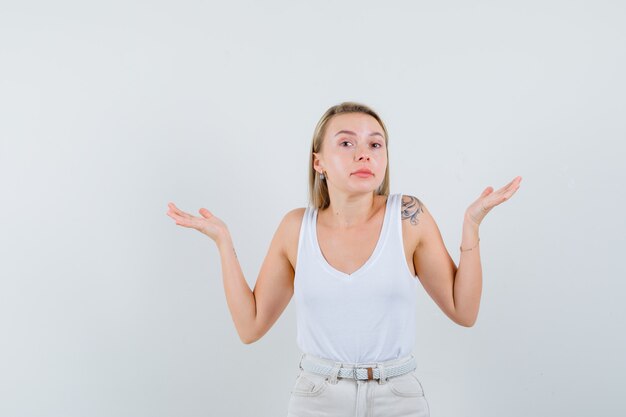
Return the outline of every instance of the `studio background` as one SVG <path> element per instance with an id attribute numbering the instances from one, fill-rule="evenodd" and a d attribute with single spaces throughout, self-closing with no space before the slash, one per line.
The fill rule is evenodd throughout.
<path id="1" fill-rule="evenodd" d="M 285 212 L 307 204 L 307 168 L 314 125 L 329 106 L 348 100 L 364 102 L 379 112 L 389 129 L 391 191 L 420 197 L 434 215 L 451 256 L 458 264 L 463 212 L 488 185 L 498 189 L 520 174 L 523 178 L 519 192 L 487 215 L 480 228 L 483 290 L 478 320 L 472 328 L 459 327 L 444 315 L 419 284 L 419 315 L 415 355 L 432 417 L 621 416 L 626 412 L 622 390 L 626 366 L 624 234 L 624 152 L 626 101 L 626 4 L 616 1 L 402 1 L 394 2 L 266 1 L 262 2 L 142 1 L 81 2 L 0 2 L 0 416 L 112 417 L 284 416 L 298 366 L 294 299 L 268 334 L 249 346 L 239 340 L 225 300 L 218 249 L 208 237 L 177 225 L 165 214 L 170 201 L 194 215 L 205 206 L 229 225 L 247 282 L 253 287 L 272 237 Z"/>

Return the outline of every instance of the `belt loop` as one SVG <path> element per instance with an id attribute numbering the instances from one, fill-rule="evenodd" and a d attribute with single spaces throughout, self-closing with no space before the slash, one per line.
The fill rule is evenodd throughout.
<path id="1" fill-rule="evenodd" d="M 385 367 L 383 363 L 377 363 L 377 366 L 379 370 L 379 379 L 378 383 L 381 384 L 385 384 L 387 381 L 385 373 Z"/>
<path id="2" fill-rule="evenodd" d="M 305 355 L 305 354 L 304 352 L 301 356 L 299 363 L 299 366 L 300 370 L 303 370 L 302 363 L 302 361 Z"/>
<path id="3" fill-rule="evenodd" d="M 328 380 L 330 384 L 337 384 L 339 371 L 342 366 L 342 362 L 335 362 L 331 370 L 329 375 Z"/>

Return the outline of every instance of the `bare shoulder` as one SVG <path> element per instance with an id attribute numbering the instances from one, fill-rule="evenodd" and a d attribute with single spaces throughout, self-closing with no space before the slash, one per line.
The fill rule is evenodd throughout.
<path id="1" fill-rule="evenodd" d="M 282 248 L 289 261 L 294 269 L 295 270 L 298 243 L 301 226 L 306 208 L 302 207 L 291 210 L 285 214 L 282 220 L 277 233 L 280 233 Z"/>
<path id="2" fill-rule="evenodd" d="M 440 234 L 438 227 L 431 213 L 423 201 L 414 196 L 408 195 L 403 195 L 402 200 L 402 212 L 401 216 L 402 220 L 403 232 L 406 236 L 412 237 L 411 242 L 414 242 L 416 248 L 425 244 L 439 238 Z"/>
<path id="3" fill-rule="evenodd" d="M 401 208 L 402 220 L 408 219 L 411 225 L 419 225 L 419 218 L 420 214 L 424 212 L 424 205 L 422 201 L 416 197 L 411 195 L 402 194 L 402 203 Z"/>
<path id="4" fill-rule="evenodd" d="M 303 208 L 296 208 L 287 212 L 284 216 L 282 222 L 284 228 L 293 234 L 295 228 L 296 235 L 298 235 L 299 231 L 304 215 L 306 208 L 302 207 Z"/>
<path id="5" fill-rule="evenodd" d="M 416 248 L 419 243 L 423 229 L 422 224 L 424 220 L 426 208 L 422 201 L 418 198 L 412 195 L 407 195 L 403 194 L 401 204 L 401 212 L 402 230 L 406 247 L 412 251 Z"/>

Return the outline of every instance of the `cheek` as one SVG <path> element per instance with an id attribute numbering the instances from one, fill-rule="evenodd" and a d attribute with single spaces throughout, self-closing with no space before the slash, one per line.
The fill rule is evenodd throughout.
<path id="1" fill-rule="evenodd" d="M 375 158 L 377 165 L 378 163 L 379 168 L 383 170 L 386 169 L 387 163 L 387 156 L 384 154 L 380 155 L 379 155 Z"/>
<path id="2" fill-rule="evenodd" d="M 336 154 L 335 154 L 327 158 L 327 165 L 334 167 L 341 168 L 339 167 L 344 167 L 346 164 L 351 162 L 350 158 L 344 155 Z"/>

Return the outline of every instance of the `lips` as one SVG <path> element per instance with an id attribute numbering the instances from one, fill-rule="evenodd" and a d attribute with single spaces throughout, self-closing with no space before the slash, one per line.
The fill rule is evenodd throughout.
<path id="1" fill-rule="evenodd" d="M 373 175 L 372 171 L 371 171 L 367 169 L 361 169 L 352 173 L 352 174 L 357 175 L 364 175 L 366 174 Z"/>

